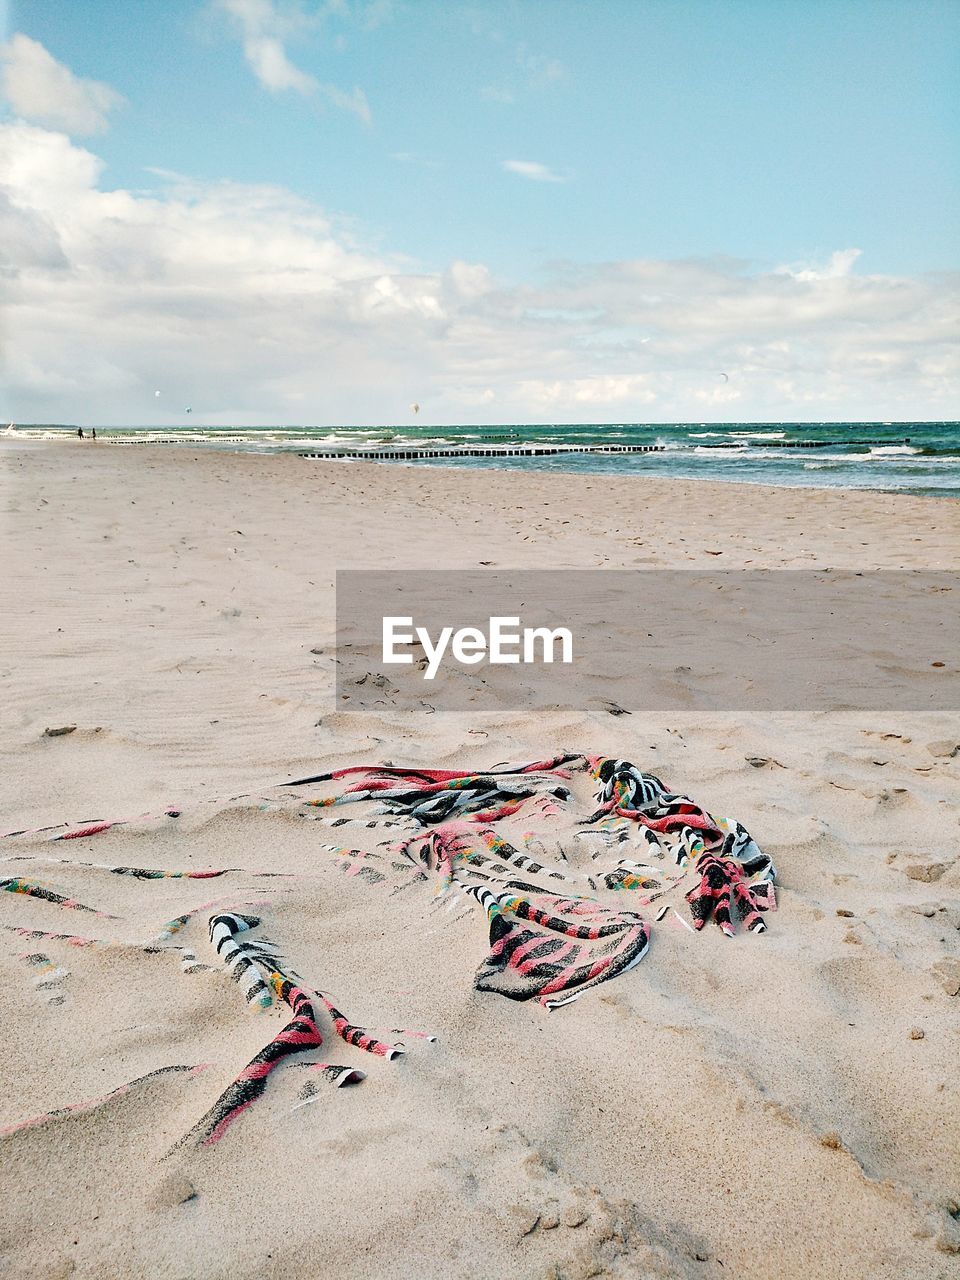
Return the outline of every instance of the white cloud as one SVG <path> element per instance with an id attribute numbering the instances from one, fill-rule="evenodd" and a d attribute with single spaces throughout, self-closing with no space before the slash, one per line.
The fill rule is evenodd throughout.
<path id="1" fill-rule="evenodd" d="M 363 90 L 356 86 L 348 93 L 328 84 L 319 84 L 318 88 L 320 93 L 333 105 L 341 109 L 355 114 L 362 122 L 368 126 L 372 124 L 372 114 L 369 103 Z"/>
<path id="2" fill-rule="evenodd" d="M 273 93 L 291 89 L 304 94 L 315 92 L 318 82 L 311 76 L 301 71 L 291 63 L 280 40 L 271 36 L 258 34 L 245 36 L 243 41 L 245 57 L 259 82 Z"/>
<path id="3" fill-rule="evenodd" d="M 354 114 L 368 126 L 372 118 L 368 101 L 362 89 L 355 86 L 350 93 L 328 83 L 321 82 L 295 65 L 286 53 L 285 40 L 309 23 L 297 9 L 281 10 L 273 0 L 214 0 L 215 5 L 231 17 L 240 35 L 245 58 L 259 83 L 271 92 L 277 93 L 289 90 L 308 96 L 316 95 L 326 99 L 331 105 Z"/>
<path id="4" fill-rule="evenodd" d="M 533 181 L 548 183 L 561 183 L 566 181 L 567 179 L 557 174 L 546 165 L 537 161 L 505 160 L 502 164 L 503 169 Z"/>
<path id="5" fill-rule="evenodd" d="M 401 151 L 392 153 L 391 158 L 398 163 L 407 164 L 430 169 L 436 169 L 441 167 L 440 162 L 434 159 L 426 157 L 414 152 Z"/>
<path id="6" fill-rule="evenodd" d="M 522 73 L 520 77 L 508 73 L 504 80 L 480 87 L 480 96 L 485 100 L 504 105 L 513 105 L 516 101 L 519 93 L 545 89 L 566 77 L 566 68 L 558 59 L 526 54 L 522 45 L 515 60 Z"/>
<path id="7" fill-rule="evenodd" d="M 528 86 L 532 88 L 543 88 L 565 78 L 567 69 L 559 59 L 530 52 L 522 44 L 517 51 L 517 63 L 526 75 Z"/>
<path id="8" fill-rule="evenodd" d="M 495 102 L 502 105 L 510 105 L 516 102 L 516 98 L 514 92 L 507 87 L 495 85 L 488 85 L 481 88 L 480 92 L 481 96 L 484 100 Z"/>
<path id="9" fill-rule="evenodd" d="M 393 19 L 395 7 L 394 0 L 370 0 L 369 4 L 359 6 L 359 17 L 362 28 L 367 31 L 372 31 L 387 23 Z"/>
<path id="10" fill-rule="evenodd" d="M 466 299 L 477 299 L 492 290 L 493 282 L 488 268 L 482 264 L 471 264 L 463 261 L 455 260 L 450 266 L 448 275 L 453 288 L 459 297 Z"/>
<path id="11" fill-rule="evenodd" d="M 803 281 L 814 280 L 839 279 L 850 275 L 856 262 L 862 255 L 862 250 L 855 248 L 834 251 L 825 267 L 797 266 L 785 266 L 778 269 L 779 273 L 790 275 L 795 279 Z"/>
<path id="12" fill-rule="evenodd" d="M 443 271 L 425 272 L 408 260 L 350 243 L 323 210 L 279 187 L 196 182 L 161 173 L 155 191 L 102 190 L 102 162 L 63 135 L 20 122 L 0 125 L 0 262 L 5 295 L 4 421 L 162 422 L 172 406 L 192 404 L 197 422 L 394 421 L 417 399 L 423 421 L 593 421 L 830 418 L 942 418 L 955 413 L 960 367 L 955 341 L 958 281 L 947 275 L 900 277 L 797 269 L 795 273 L 759 272 L 732 260 L 633 261 L 565 265 L 537 284 L 506 285 L 479 262 L 454 261 Z"/>
<path id="13" fill-rule="evenodd" d="M 108 114 L 124 102 L 123 97 L 107 84 L 77 77 L 50 54 L 42 44 L 18 32 L 0 46 L 0 64 L 2 68 L 2 92 L 14 112 L 25 119 L 65 130 L 74 135 L 94 134 L 106 130 Z"/>

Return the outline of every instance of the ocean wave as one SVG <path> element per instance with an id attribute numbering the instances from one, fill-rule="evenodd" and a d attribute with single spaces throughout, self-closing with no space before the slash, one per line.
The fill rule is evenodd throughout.
<path id="1" fill-rule="evenodd" d="M 889 468 L 898 467 L 911 471 L 929 467 L 935 467 L 940 463 L 955 467 L 957 458 L 943 454 L 939 457 L 914 449 L 893 452 L 886 449 L 870 449 L 870 453 L 819 453 L 816 462 L 866 462 L 878 467 L 885 465 Z"/>
<path id="2" fill-rule="evenodd" d="M 694 446 L 691 451 L 687 445 L 688 450 L 699 456 L 720 459 L 732 457 L 754 461 L 760 460 L 766 457 L 777 456 L 770 451 L 759 449 L 747 451 L 743 445 L 732 443 L 728 445 Z"/>

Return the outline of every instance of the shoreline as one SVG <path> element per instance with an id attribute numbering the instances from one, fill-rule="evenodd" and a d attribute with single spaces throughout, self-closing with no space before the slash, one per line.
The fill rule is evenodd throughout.
<path id="1" fill-rule="evenodd" d="M 646 475 L 627 475 L 621 473 L 617 478 L 639 483 L 650 481 L 669 482 L 673 481 L 708 486 L 718 485 L 734 489 L 745 486 L 774 490 L 790 490 L 806 492 L 845 494 L 871 494 L 901 498 L 960 502 L 960 494 L 927 492 L 921 493 L 867 486 L 851 486 L 784 483 L 774 483 L 762 480 L 695 477 L 661 477 Z M 460 468 L 452 466 L 444 469 L 467 470 L 485 470 L 499 474 L 506 472 L 519 475 L 533 474 L 555 476 L 563 473 L 534 467 Z M 417 469 L 422 466 L 432 469 L 429 464 L 402 460 L 391 462 L 378 460 L 379 465 Z M 590 477 L 615 478 L 610 473 L 584 470 L 575 474 Z M 363 462 L 363 459 L 350 457 L 330 461 Z M 251 451 L 236 450 L 251 456 L 269 456 Z"/>
<path id="2" fill-rule="evenodd" d="M 912 496 L 960 498 L 960 422 L 795 423 L 543 424 L 524 426 L 506 424 L 429 426 L 416 421 L 384 427 L 212 427 L 184 422 L 172 427 L 100 427 L 98 443 L 120 448 L 176 447 L 266 455 L 293 452 L 307 459 L 344 458 L 473 470 L 544 470 L 551 474 L 645 476 L 846 492 L 908 493 Z M 74 429 L 27 429 L 34 438 L 75 439 Z"/>
<path id="3" fill-rule="evenodd" d="M 667 476 L 583 470 L 566 472 L 536 467 L 499 467 L 445 464 L 435 465 L 435 460 L 426 461 L 369 459 L 369 465 L 373 466 L 429 473 L 455 471 L 462 474 L 498 476 L 505 474 L 523 477 L 547 477 L 560 483 L 575 480 L 595 482 L 601 480 L 610 484 L 651 485 L 675 484 L 694 487 L 716 486 L 736 492 L 744 486 L 772 493 L 785 491 L 842 497 L 864 495 L 927 502 L 960 502 L 960 494 L 931 492 L 915 493 L 907 490 L 865 486 L 822 485 L 773 482 L 748 478 Z M 181 442 L 123 445 L 99 438 L 88 443 L 92 446 L 103 445 L 113 451 L 135 450 L 138 457 L 154 449 L 159 456 L 169 456 L 173 450 L 192 453 L 194 461 L 205 456 L 255 458 L 259 461 L 294 459 L 304 462 L 325 462 L 364 465 L 366 460 L 360 457 L 324 458 L 318 455 L 302 456 L 295 447 L 258 450 L 220 447 L 213 444 L 208 448 Z M 62 442 L 51 440 L 7 440 L 6 447 L 0 434 L 0 460 L 4 449 L 34 450 L 57 446 Z M 75 440 L 77 446 L 88 442 Z"/>

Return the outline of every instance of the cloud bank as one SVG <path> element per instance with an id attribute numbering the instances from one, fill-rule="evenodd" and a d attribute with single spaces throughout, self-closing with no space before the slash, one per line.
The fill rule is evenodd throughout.
<path id="1" fill-rule="evenodd" d="M 62 133 L 21 121 L 0 125 L 0 274 L 4 295 L 3 420 L 143 423 L 176 420 L 189 403 L 196 423 L 388 422 L 406 419 L 406 405 L 418 401 L 423 422 L 637 421 L 942 418 L 955 414 L 958 378 L 956 277 L 935 275 L 913 278 L 855 274 L 856 250 L 840 250 L 827 262 L 760 271 L 735 260 L 633 261 L 558 264 L 536 284 L 498 281 L 483 264 L 457 261 L 436 272 L 349 240 L 325 211 L 279 187 L 194 182 L 161 174 L 156 191 L 104 190 L 100 159 Z"/>

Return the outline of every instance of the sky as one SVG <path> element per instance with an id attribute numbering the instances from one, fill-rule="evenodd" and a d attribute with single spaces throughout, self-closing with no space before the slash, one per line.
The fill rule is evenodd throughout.
<path id="1" fill-rule="evenodd" d="M 134 424 L 180 423 L 189 404 L 192 424 L 405 423 L 417 401 L 422 423 L 937 419 L 958 417 L 958 276 L 960 240 L 960 4 L 945 0 L 328 0 L 25 0 L 0 7 L 0 289 L 4 420 Z"/>

